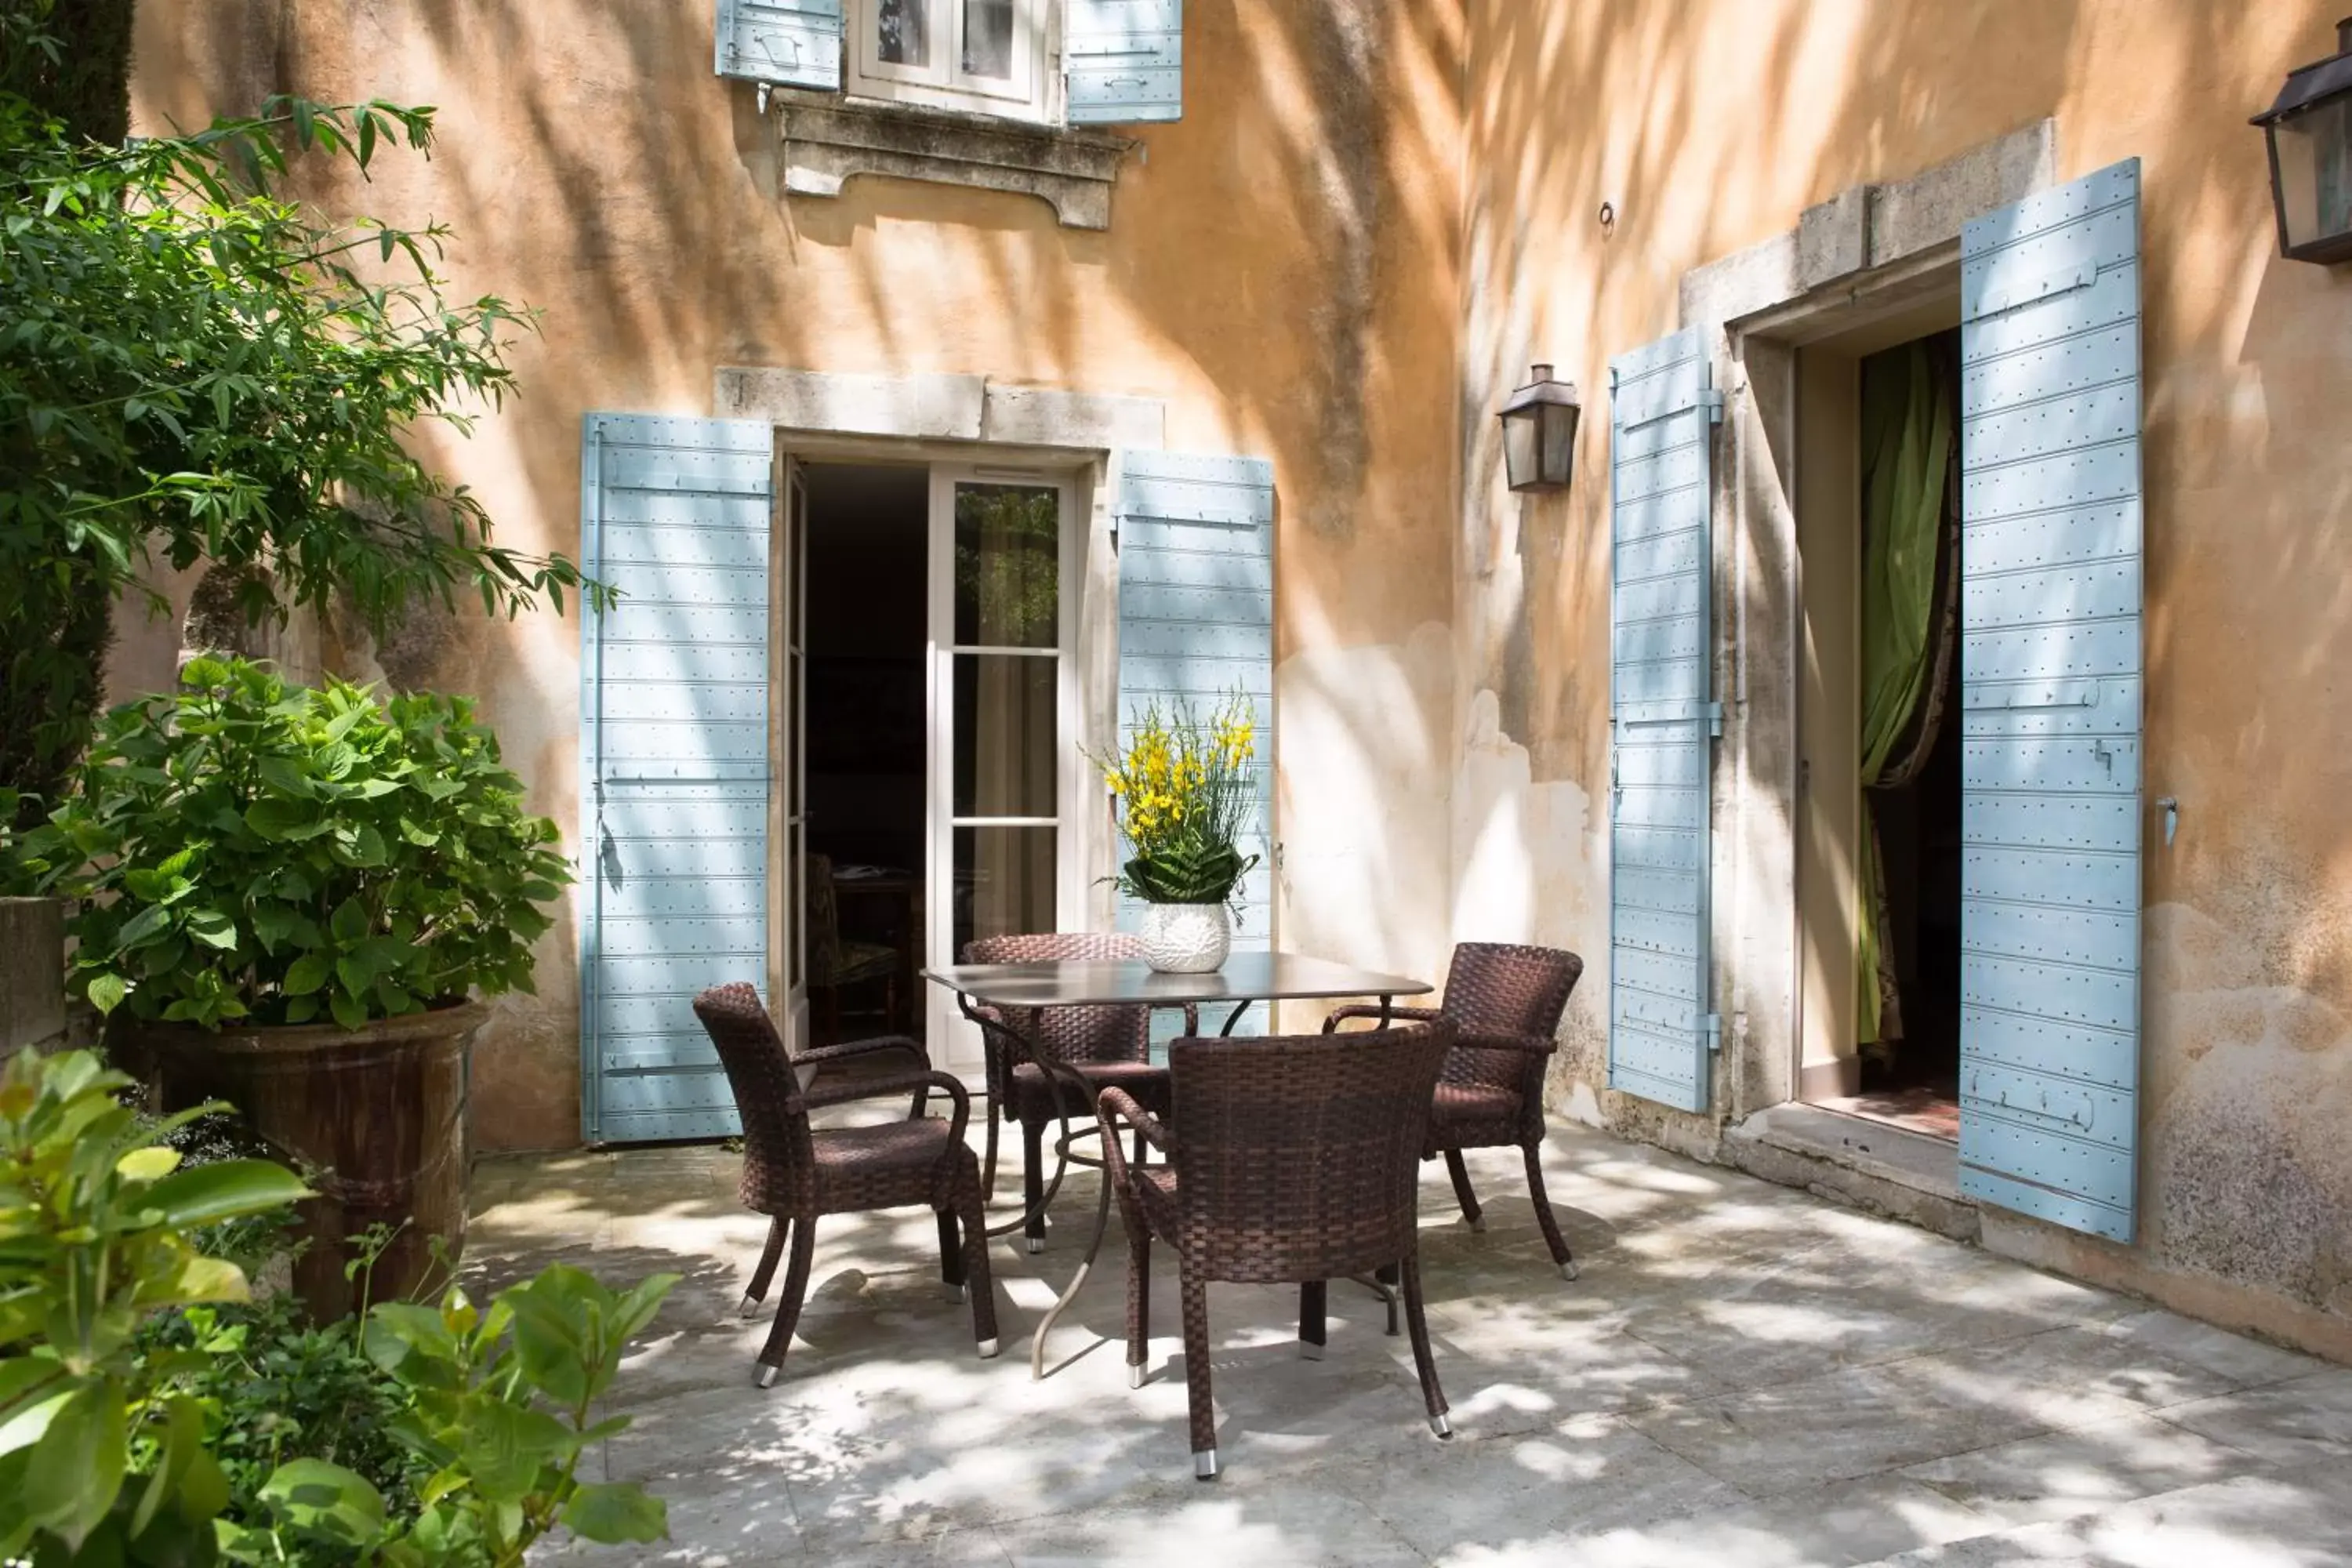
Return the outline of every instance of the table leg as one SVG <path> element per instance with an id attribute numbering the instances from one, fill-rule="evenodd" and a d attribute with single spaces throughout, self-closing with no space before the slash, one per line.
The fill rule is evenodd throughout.
<path id="1" fill-rule="evenodd" d="M 1300 1311 L 1298 1334 L 1301 1358 L 1318 1361 L 1324 1358 L 1327 1341 L 1327 1282 L 1320 1280 L 1304 1282 L 1300 1288 Z"/>
<path id="2" fill-rule="evenodd" d="M 1110 1172 L 1106 1164 L 1098 1193 L 1097 1209 L 1093 1233 L 1083 1258 L 1071 1282 L 1040 1320 L 1033 1337 L 1032 1365 L 1033 1381 L 1043 1380 L 1046 1339 L 1055 1323 L 1081 1289 L 1088 1277 L 1106 1234 L 1111 1198 Z"/>
<path id="3" fill-rule="evenodd" d="M 1230 1037 L 1250 1006 L 1255 1004 L 1251 1001 L 1244 1001 L 1236 1006 L 1221 1029 L 1221 1036 Z"/>

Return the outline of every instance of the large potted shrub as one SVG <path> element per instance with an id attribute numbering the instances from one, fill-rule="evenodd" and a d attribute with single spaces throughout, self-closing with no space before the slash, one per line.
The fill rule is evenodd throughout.
<path id="1" fill-rule="evenodd" d="M 542 909 L 570 879 L 553 823 L 523 812 L 520 785 L 465 699 L 422 694 L 389 698 L 331 679 L 317 689 L 289 686 L 264 665 L 207 657 L 188 662 L 177 693 L 138 700 L 107 714 L 75 790 L 23 847 L 49 884 L 79 900 L 69 986 L 108 1016 L 109 1048 L 157 1089 L 166 1108 L 219 1097 L 241 1107 L 257 1134 L 307 1171 L 319 1194 L 303 1205 L 310 1245 L 296 1263 L 296 1283 L 313 1312 L 332 1318 L 351 1308 L 345 1239 L 380 1224 L 401 1227 L 372 1273 L 377 1297 L 406 1296 L 432 1283 L 437 1242 L 453 1258 L 464 1239 L 467 1051 L 486 1011 L 474 997 L 531 988 L 530 944 L 551 922 Z"/>

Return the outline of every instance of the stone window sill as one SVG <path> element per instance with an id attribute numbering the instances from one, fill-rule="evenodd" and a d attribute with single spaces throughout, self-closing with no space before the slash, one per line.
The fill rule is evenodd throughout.
<path id="1" fill-rule="evenodd" d="M 1100 230 L 1109 227 L 1111 193 L 1120 163 L 1139 144 L 1120 136 L 1022 123 L 984 115 L 779 89 L 771 99 L 782 150 L 784 189 L 791 195 L 834 198 L 852 176 L 874 174 L 1034 195 L 1052 205 L 1062 226 Z"/>

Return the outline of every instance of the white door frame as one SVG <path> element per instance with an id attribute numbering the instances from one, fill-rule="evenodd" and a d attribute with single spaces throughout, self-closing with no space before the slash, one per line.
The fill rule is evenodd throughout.
<path id="1" fill-rule="evenodd" d="M 1088 730 L 1084 712 L 1081 597 L 1084 590 L 1087 529 L 1079 481 L 1066 470 L 936 463 L 930 468 L 926 715 L 929 728 L 924 866 L 924 963 L 932 967 L 953 963 L 952 831 L 974 820 L 953 816 L 953 671 L 960 647 L 954 642 L 954 497 L 959 484 L 979 483 L 1054 489 L 1059 514 L 1056 647 L 1051 654 L 1021 650 L 1027 656 L 1056 660 L 1056 811 L 1054 818 L 1019 819 L 1019 825 L 1055 826 L 1055 930 L 1083 929 L 1087 911 L 1085 829 L 1088 764 L 1080 749 Z M 946 1069 L 970 1074 L 983 1063 L 982 1040 L 944 987 L 927 984 L 924 999 L 931 1058 Z M 989 824 L 1015 825 L 1012 819 L 989 818 Z"/>

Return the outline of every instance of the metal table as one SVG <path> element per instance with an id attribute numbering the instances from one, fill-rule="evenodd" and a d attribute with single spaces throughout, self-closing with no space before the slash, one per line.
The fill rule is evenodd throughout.
<path id="1" fill-rule="evenodd" d="M 1055 1007 L 1086 1005 L 1233 1006 L 1219 1033 L 1230 1036 L 1252 1004 L 1376 996 L 1384 1013 L 1398 997 L 1426 994 L 1434 989 L 1427 983 L 1296 953 L 1252 951 L 1232 953 L 1217 972 L 1192 974 L 1154 973 L 1143 961 L 1096 962 L 1062 961 L 986 965 L 955 965 L 923 970 L 924 978 L 956 991 L 970 1005 L 989 1006 L 1009 1021 Z M 1108 1173 L 1100 1187 L 1095 1227 L 1076 1275 L 1039 1322 L 1033 1339 L 1032 1379 L 1044 1376 L 1044 1350 L 1049 1331 L 1085 1284 L 1106 1233 L 1111 1195 Z M 1103 1162 L 1070 1152 L 1072 1140 L 1100 1132 L 1093 1123 L 1073 1130 L 1066 1110 L 1055 1149 L 1057 1173 L 1039 1201 L 1042 1208 L 1058 1189 L 1062 1163 L 1099 1164 Z M 1030 1055 L 1043 1071 L 1077 1092 L 1078 1102 L 1091 1113 L 1093 1102 L 1083 1077 L 1034 1049 Z M 1015 1029 L 1033 1042 L 1035 1029 Z M 1017 1226 L 1031 1217 L 1025 1208 Z"/>

